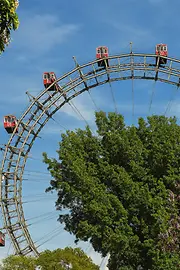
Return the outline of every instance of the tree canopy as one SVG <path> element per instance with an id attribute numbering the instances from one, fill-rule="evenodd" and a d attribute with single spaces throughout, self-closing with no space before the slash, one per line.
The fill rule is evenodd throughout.
<path id="1" fill-rule="evenodd" d="M 92 262 L 91 258 L 90 258 L 79 248 L 75 248 L 75 249 L 66 247 L 68 248 L 62 249 L 58 249 L 53 251 L 47 250 L 41 253 L 39 257 L 38 258 L 21 256 L 12 256 L 12 255 L 3 260 L 3 264 L 0 269 L 5 270 L 33 270 L 37 269 L 44 270 L 69 270 L 67 269 L 76 270 L 97 270 L 100 268 Z"/>
<path id="2" fill-rule="evenodd" d="M 91 258 L 90 258 L 79 248 L 72 248 L 68 247 L 64 249 L 58 249 L 54 251 L 50 251 L 48 250 L 44 252 L 43 251 L 37 260 L 37 265 L 38 265 L 42 266 L 42 270 L 53 270 L 55 269 L 60 270 L 67 269 L 76 270 L 80 270 L 84 269 L 87 270 L 97 270 L 100 268 L 92 262 Z"/>
<path id="3" fill-rule="evenodd" d="M 2 270 L 34 270 L 36 265 L 35 262 L 35 258 L 32 257 L 18 256 L 11 255 L 9 256 L 3 260 L 3 262 L 0 268 Z"/>
<path id="4" fill-rule="evenodd" d="M 180 129 L 176 119 L 163 116 L 151 116 L 145 120 L 139 117 L 138 126 L 127 126 L 122 115 L 113 113 L 96 112 L 97 137 L 93 134 L 88 126 L 85 130 L 68 131 L 62 135 L 58 150 L 59 160 L 51 159 L 44 153 L 44 160 L 53 178 L 47 191 L 57 191 L 58 198 L 56 202 L 57 210 L 67 209 L 68 213 L 59 215 L 59 221 L 65 224 L 65 229 L 76 236 L 77 240 L 90 241 L 96 251 L 100 252 L 104 256 L 110 253 L 109 269 L 132 270 L 136 269 L 159 270 L 175 270 L 180 268 L 180 219 L 179 215 L 180 203 Z"/>
<path id="5" fill-rule="evenodd" d="M 1 0 L 0 3 L 0 53 L 4 51 L 5 50 L 5 46 L 9 44 L 10 40 L 11 32 L 12 29 L 15 30 L 18 28 L 19 24 L 18 16 L 16 12 L 16 10 L 19 4 L 19 1 L 17 0 Z"/>

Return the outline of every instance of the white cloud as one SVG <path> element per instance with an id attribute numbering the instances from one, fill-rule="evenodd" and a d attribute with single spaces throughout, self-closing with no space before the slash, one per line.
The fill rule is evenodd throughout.
<path id="1" fill-rule="evenodd" d="M 79 120 L 83 120 L 84 119 L 80 116 L 82 115 L 86 121 L 93 122 L 94 122 L 94 110 L 92 102 L 87 97 L 86 93 L 84 93 L 82 94 L 71 101 L 70 102 L 71 105 L 67 104 L 66 104 L 61 108 L 61 112 L 63 112 Z M 75 108 L 77 108 L 80 113 L 80 114 L 77 112 Z"/>
<path id="2" fill-rule="evenodd" d="M 134 43 L 131 45 L 134 47 L 141 47 L 141 49 L 144 45 L 147 49 L 148 44 L 156 44 L 156 38 L 154 32 L 153 33 L 150 29 L 138 26 L 135 25 L 131 23 L 131 24 L 124 22 L 119 23 L 119 22 L 114 21 L 110 21 L 111 26 L 117 30 L 122 38 L 121 47 L 123 47 L 127 46 L 127 41 Z"/>
<path id="3" fill-rule="evenodd" d="M 39 91 L 40 93 L 40 88 L 38 91 L 38 82 L 33 78 L 35 77 L 23 76 L 21 78 L 21 73 L 18 75 L 14 75 L 13 73 L 10 77 L 8 74 L 7 80 L 10 80 L 2 82 L 2 88 L 6 90 L 7 86 L 5 85 L 9 85 L 6 93 L 8 94 L 6 95 L 2 95 L 0 100 L 0 104 L 7 104 L 5 103 L 12 104 L 25 104 L 27 105 L 29 101 L 29 99 L 26 93 L 26 91 L 32 92 L 32 95 L 36 95 Z M 10 97 L 12 97 L 7 99 L 7 95 Z"/>
<path id="4" fill-rule="evenodd" d="M 94 117 L 94 111 L 91 107 L 90 109 L 87 104 L 84 104 L 80 102 L 77 100 L 73 100 L 73 104 L 71 100 L 70 105 L 71 103 L 72 107 L 68 104 L 64 105 L 61 109 L 62 112 L 64 112 L 70 116 L 71 116 L 77 119 L 82 120 L 83 120 L 83 118 L 87 121 L 93 121 Z M 75 108 L 79 109 L 78 110 L 77 112 Z M 80 116 L 82 115 L 83 117 Z M 78 112 L 79 110 L 79 114 Z M 76 106 L 73 106 L 74 105 Z"/>
<path id="5" fill-rule="evenodd" d="M 61 129 L 61 126 L 57 125 L 55 126 L 51 125 L 47 125 L 43 130 L 41 134 L 46 134 L 57 135 L 55 134 L 60 135 L 61 133 L 65 133 L 65 131 L 62 127 Z"/>
<path id="6" fill-rule="evenodd" d="M 55 46 L 64 43 L 69 37 L 73 35 L 79 30 L 79 26 L 74 24 L 62 24 L 56 15 L 50 15 L 45 14 L 41 15 L 27 15 L 21 19 L 21 23 L 19 29 L 14 36 L 14 41 L 12 45 L 18 47 L 18 50 L 25 50 L 27 54 L 27 52 L 32 54 L 31 56 L 39 54 L 41 55 L 48 52 Z M 20 60 L 24 60 L 25 56 L 20 57 Z"/>

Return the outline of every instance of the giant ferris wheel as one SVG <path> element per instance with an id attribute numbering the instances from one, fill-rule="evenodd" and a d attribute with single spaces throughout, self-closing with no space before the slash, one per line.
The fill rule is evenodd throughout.
<path id="1" fill-rule="evenodd" d="M 37 256 L 39 255 L 39 250 L 32 238 L 25 218 L 22 197 L 22 189 L 24 181 L 24 172 L 26 163 L 29 158 L 34 142 L 40 138 L 41 132 L 50 119 L 56 122 L 54 115 L 59 111 L 67 104 L 86 121 L 79 109 L 74 105 L 74 99 L 85 92 L 89 95 L 96 109 L 98 109 L 92 94 L 91 89 L 100 87 L 102 85 L 109 84 L 113 102 L 116 110 L 116 100 L 114 95 L 112 86 L 113 82 L 131 80 L 132 82 L 132 100 L 134 92 L 134 80 L 149 80 L 155 83 L 159 81 L 174 86 L 176 91 L 180 85 L 180 60 L 173 58 L 167 56 L 167 47 L 164 43 L 156 45 L 156 54 L 133 53 L 130 49 L 130 53 L 117 55 L 108 55 L 108 47 L 98 47 L 96 51 L 96 59 L 85 64 L 78 64 L 74 56 L 75 68 L 57 79 L 54 72 L 44 72 L 44 83 L 45 89 L 35 96 L 27 92 L 29 99 L 29 105 L 16 122 L 15 118 L 11 117 L 11 123 L 15 123 L 9 129 L 10 137 L 3 150 L 3 154 L 0 177 L 0 195 L 1 209 L 3 217 L 3 226 L 0 231 L 5 230 L 9 236 L 16 254 L 26 255 L 31 254 Z M 132 105 L 132 114 L 134 114 L 134 105 Z M 150 107 L 152 102 L 151 98 Z"/>

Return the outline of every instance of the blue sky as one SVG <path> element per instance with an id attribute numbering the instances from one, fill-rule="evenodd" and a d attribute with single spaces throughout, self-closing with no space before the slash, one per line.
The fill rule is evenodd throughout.
<path id="1" fill-rule="evenodd" d="M 21 1 L 17 11 L 20 19 L 20 28 L 12 34 L 12 41 L 0 58 L 0 79 L 1 83 L 0 118 L 7 114 L 15 114 L 18 119 L 28 105 L 28 97 L 24 92 L 28 91 L 35 96 L 43 89 L 42 76 L 43 71 L 54 71 L 58 77 L 74 68 L 72 56 L 76 56 L 78 62 L 82 64 L 95 59 L 95 48 L 100 45 L 107 45 L 111 55 L 129 53 L 129 42 L 133 41 L 133 52 L 154 53 L 155 45 L 162 42 L 168 44 L 169 56 L 180 59 L 179 16 L 180 4 L 179 0 L 170 1 L 166 0 L 112 0 L 86 1 L 78 0 L 74 1 L 44 0 Z M 28 160 L 24 178 L 30 179 L 24 182 L 23 190 L 24 200 L 28 202 L 24 204 L 25 214 L 26 219 L 52 211 L 52 216 L 48 216 L 47 220 L 35 224 L 30 227 L 30 232 L 35 240 L 51 231 L 59 225 L 56 221 L 57 214 L 54 210 L 54 203 L 55 195 L 43 195 L 50 178 L 42 161 L 41 152 L 46 151 L 51 156 L 56 156 L 55 150 L 57 149 L 60 138 L 60 127 L 53 121 L 48 123 L 42 132 L 42 139 L 35 142 L 31 154 L 32 158 Z M 119 82 L 112 85 L 119 111 L 124 115 L 127 123 L 131 123 L 132 108 L 131 89 L 131 82 Z M 147 115 L 153 83 L 146 81 L 135 81 L 134 85 L 135 97 L 135 118 Z M 155 94 L 152 109 L 152 113 L 160 114 L 164 112 L 168 100 L 175 88 L 169 85 L 161 84 L 157 82 L 155 86 Z M 67 129 L 73 129 L 79 127 L 84 127 L 85 123 L 81 118 L 72 111 L 70 107 L 66 106 L 54 117 Z M 110 93 L 109 84 L 91 91 L 98 107 L 106 111 L 113 111 L 114 107 Z M 87 121 L 94 127 L 94 106 L 87 93 L 77 98 L 74 102 Z M 68 245 L 73 245 L 73 238 L 62 230 L 61 234 L 43 245 L 42 249 L 47 248 L 51 249 Z M 178 93 L 169 114 L 180 116 L 179 97 Z M 0 126 L 0 144 L 5 144 L 9 138 L 3 127 L 2 120 Z M 100 263 L 100 258 L 91 249 L 88 245 L 81 244 L 90 254 L 96 263 Z M 0 257 L 4 257 L 12 251 L 7 240 L 7 247 L 1 250 Z M 38 202 L 29 202 L 36 199 Z M 34 219 L 29 223 L 38 221 Z M 39 171 L 39 174 L 32 171 Z"/>

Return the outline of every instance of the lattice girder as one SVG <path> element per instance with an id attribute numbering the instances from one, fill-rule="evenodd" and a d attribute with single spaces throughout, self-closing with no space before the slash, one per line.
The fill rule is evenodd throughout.
<path id="1" fill-rule="evenodd" d="M 7 231 L 12 241 L 16 254 L 20 254 L 25 255 L 31 253 L 37 256 L 39 253 L 31 237 L 24 217 L 22 197 L 22 190 L 23 174 L 27 158 L 35 139 L 39 137 L 40 132 L 48 121 L 59 109 L 71 100 L 85 91 L 104 84 L 108 82 L 118 81 L 130 79 L 141 79 L 156 80 L 178 86 L 179 88 L 180 68 L 180 60 L 172 58 L 167 58 L 167 65 L 163 66 L 155 65 L 157 56 L 152 54 L 126 54 L 108 57 L 109 66 L 105 68 L 96 68 L 98 60 L 93 61 L 83 65 L 77 65 L 76 68 L 67 73 L 62 76 L 48 88 L 41 92 L 37 97 L 33 97 L 31 94 L 27 93 L 29 97 L 30 101 L 29 107 L 22 115 L 18 121 L 18 133 L 13 132 L 5 148 L 4 155 L 2 162 L 2 173 L 0 176 L 1 187 L 0 185 L 1 206 L 4 220 L 4 227 Z M 55 83 L 59 83 L 58 91 L 47 91 Z"/>

